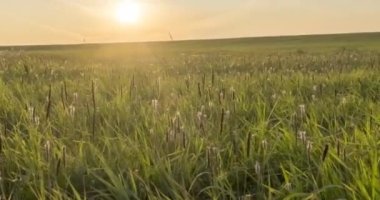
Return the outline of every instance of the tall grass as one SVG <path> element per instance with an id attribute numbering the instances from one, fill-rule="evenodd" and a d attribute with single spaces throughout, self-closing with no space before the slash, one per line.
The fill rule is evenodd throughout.
<path id="1" fill-rule="evenodd" d="M 174 56 L 158 55 L 120 65 L 114 63 L 94 60 L 89 62 L 40 54 L 4 57 L 1 61 L 0 102 L 0 191 L 2 199 L 352 199 L 380 199 L 379 165 L 380 89 L 380 64 L 379 53 L 366 50 L 343 50 L 326 53 L 284 51 L 272 54 L 251 54 L 243 52 L 220 52 L 216 53 L 194 52 Z"/>

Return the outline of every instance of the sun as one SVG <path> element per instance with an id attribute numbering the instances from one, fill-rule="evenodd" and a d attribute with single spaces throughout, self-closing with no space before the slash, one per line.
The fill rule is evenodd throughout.
<path id="1" fill-rule="evenodd" d="M 131 1 L 124 1 L 117 6 L 116 13 L 116 17 L 119 22 L 123 24 L 134 24 L 138 23 L 141 17 L 141 6 L 137 2 Z"/>

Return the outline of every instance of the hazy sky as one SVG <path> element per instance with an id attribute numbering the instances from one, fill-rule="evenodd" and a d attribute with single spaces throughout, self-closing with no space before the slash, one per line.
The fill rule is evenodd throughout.
<path id="1" fill-rule="evenodd" d="M 380 0 L 133 0 L 139 5 L 141 12 L 137 24 L 123 24 L 115 17 L 121 0 L 0 0 L 0 45 L 21 44 L 81 43 L 85 37 L 86 42 L 148 41 L 153 40 L 169 40 L 169 31 L 175 39 L 220 38 L 232 37 L 326 33 L 380 31 Z"/>

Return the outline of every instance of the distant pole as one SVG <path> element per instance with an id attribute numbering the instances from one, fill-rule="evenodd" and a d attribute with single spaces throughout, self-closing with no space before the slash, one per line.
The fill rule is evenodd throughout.
<path id="1" fill-rule="evenodd" d="M 174 41 L 173 37 L 171 33 L 172 32 L 169 32 L 169 36 L 172 42 L 173 41 Z"/>

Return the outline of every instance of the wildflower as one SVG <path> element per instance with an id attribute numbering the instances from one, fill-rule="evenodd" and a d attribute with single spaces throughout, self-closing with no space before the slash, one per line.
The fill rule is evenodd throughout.
<path id="1" fill-rule="evenodd" d="M 317 91 L 317 85 L 314 85 L 313 87 L 313 91 Z"/>
<path id="2" fill-rule="evenodd" d="M 74 102 L 77 102 L 78 98 L 78 93 L 76 92 L 74 93 L 73 94 Z"/>
<path id="3" fill-rule="evenodd" d="M 292 184 L 289 182 L 287 182 L 283 187 L 285 188 L 283 189 L 290 190 L 291 190 Z"/>
<path id="4" fill-rule="evenodd" d="M 252 194 L 248 194 L 244 195 L 237 199 L 244 200 L 250 200 L 254 199 L 254 195 Z"/>
<path id="5" fill-rule="evenodd" d="M 299 104 L 299 109 L 301 116 L 304 116 L 306 112 L 305 107 L 305 106 L 306 105 L 302 104 L 300 106 Z"/>
<path id="6" fill-rule="evenodd" d="M 34 117 L 34 107 L 28 107 L 29 120 L 30 119 L 32 121 Z"/>
<path id="7" fill-rule="evenodd" d="M 208 104 L 208 105 L 211 109 L 214 105 L 214 103 L 210 101 Z"/>
<path id="8" fill-rule="evenodd" d="M 268 144 L 267 140 L 262 140 L 261 144 L 263 148 L 263 149 L 267 149 Z"/>
<path id="9" fill-rule="evenodd" d="M 151 104 L 152 104 L 153 109 L 156 111 L 157 111 L 158 107 L 158 100 L 157 99 L 153 99 Z"/>
<path id="10" fill-rule="evenodd" d="M 312 100 L 315 101 L 316 97 L 313 93 L 312 98 Z"/>
<path id="11" fill-rule="evenodd" d="M 69 107 L 69 113 L 71 117 L 74 117 L 75 113 L 75 109 L 76 111 L 75 106 L 71 105 Z"/>
<path id="12" fill-rule="evenodd" d="M 306 141 L 306 131 L 299 131 L 298 133 L 298 137 L 301 141 L 305 143 Z"/>
<path id="13" fill-rule="evenodd" d="M 197 114 L 197 118 L 200 123 L 202 120 L 203 115 L 201 111 L 198 111 Z"/>
<path id="14" fill-rule="evenodd" d="M 37 115 L 35 118 L 34 116 L 34 123 L 38 126 L 40 123 L 40 119 Z"/>
<path id="15" fill-rule="evenodd" d="M 341 100 L 341 102 L 344 106 L 347 102 L 347 100 L 344 96 Z"/>
<path id="16" fill-rule="evenodd" d="M 313 147 L 313 143 L 311 141 L 307 141 L 306 146 L 308 152 L 312 152 L 311 151 Z"/>
<path id="17" fill-rule="evenodd" d="M 44 145 L 45 154 L 46 158 L 46 160 L 49 160 L 51 152 L 51 147 L 50 142 L 51 141 L 47 140 Z"/>

